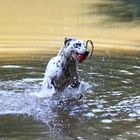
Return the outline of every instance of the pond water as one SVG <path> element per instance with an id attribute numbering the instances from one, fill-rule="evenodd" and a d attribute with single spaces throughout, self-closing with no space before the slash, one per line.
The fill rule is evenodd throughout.
<path id="1" fill-rule="evenodd" d="M 70 36 L 79 38 L 85 40 L 92 39 L 96 46 L 96 50 L 115 50 L 140 51 L 140 46 L 139 48 L 140 40 L 140 13 L 140 6 L 139 0 L 130 1 L 120 0 L 116 1 L 110 0 L 73 0 L 69 1 L 61 0 L 58 3 L 57 0 L 28 0 L 5 0 L 0 2 L 0 60 L 6 59 L 10 57 L 10 60 L 18 58 L 25 57 L 36 54 L 46 53 L 58 50 L 63 43 L 64 38 Z"/>
<path id="2" fill-rule="evenodd" d="M 47 98 L 40 98 L 34 95 L 40 94 L 41 86 L 44 74 L 45 68 L 49 58 L 51 55 L 41 60 L 40 59 L 35 61 L 31 60 L 27 61 L 11 62 L 4 62 L 0 64 L 1 81 L 0 82 L 0 137 L 4 138 L 33 139 L 69 139 L 67 140 L 76 139 L 90 139 L 88 140 L 97 139 L 101 140 L 104 139 L 112 139 L 116 140 L 121 139 L 127 139 L 131 140 L 136 139 L 138 140 L 140 136 L 140 94 L 139 82 L 140 68 L 140 59 L 138 54 L 125 55 L 119 56 L 105 51 L 104 55 L 91 57 L 93 58 L 79 65 L 80 76 L 86 89 L 83 93 L 84 97 L 80 100 L 76 100 L 75 98 L 68 98 L 66 97 L 62 99 L 62 97 L 49 99 Z M 72 91 L 74 95 L 74 91 L 69 90 L 69 95 Z"/>
<path id="3" fill-rule="evenodd" d="M 139 83 L 140 79 L 140 4 L 139 0 L 119 0 L 115 1 L 111 0 L 73 0 L 69 1 L 61 0 L 30 0 L 4 0 L 0 2 L 0 139 L 6 140 L 11 139 L 26 140 L 30 139 L 51 140 L 135 140 L 140 140 L 140 87 Z M 79 65 L 79 70 L 83 88 L 79 92 L 83 94 L 82 100 L 77 100 L 77 90 L 68 89 L 65 93 L 53 98 L 39 97 L 39 95 L 42 95 L 41 88 L 45 70 L 48 60 L 57 53 L 63 43 L 64 38 L 69 36 L 76 37 L 86 41 L 89 39 L 93 40 L 95 47 L 94 56 L 89 60 L 84 62 Z"/>

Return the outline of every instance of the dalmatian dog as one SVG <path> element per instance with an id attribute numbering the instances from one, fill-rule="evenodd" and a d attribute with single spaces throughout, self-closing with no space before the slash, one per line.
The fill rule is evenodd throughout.
<path id="1" fill-rule="evenodd" d="M 61 49 L 58 54 L 49 61 L 47 66 L 46 69 L 42 87 L 45 92 L 45 90 L 49 91 L 50 96 L 51 96 L 55 93 L 63 92 L 66 87 L 70 86 L 73 88 L 78 88 L 80 84 L 79 76 L 78 71 L 78 63 L 80 63 L 86 59 L 88 58 L 89 52 L 86 47 L 86 43 L 81 40 L 73 38 L 65 38 L 63 47 Z"/>

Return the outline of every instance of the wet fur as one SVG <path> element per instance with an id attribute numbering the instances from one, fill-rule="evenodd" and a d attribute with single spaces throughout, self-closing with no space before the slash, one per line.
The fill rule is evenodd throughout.
<path id="1" fill-rule="evenodd" d="M 64 45 L 59 52 L 57 56 L 56 56 L 50 60 L 47 66 L 43 83 L 43 90 L 45 90 L 49 89 L 50 91 L 50 95 L 51 95 L 57 92 L 63 92 L 66 87 L 70 86 L 74 88 L 78 88 L 80 83 L 79 79 L 78 68 L 78 63 L 75 56 L 76 52 L 84 53 L 86 50 L 85 45 L 83 41 L 71 38 L 66 38 L 64 42 Z"/>

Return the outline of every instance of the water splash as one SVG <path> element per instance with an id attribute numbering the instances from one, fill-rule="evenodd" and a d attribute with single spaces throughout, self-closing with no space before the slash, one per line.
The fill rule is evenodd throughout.
<path id="1" fill-rule="evenodd" d="M 0 86 L 2 90 L 0 92 L 0 114 L 26 114 L 44 122 L 47 123 L 49 119 L 54 117 L 56 115 L 54 111 L 53 110 L 60 105 L 60 101 L 64 103 L 64 101 L 73 99 L 79 97 L 79 95 L 86 93 L 85 91 L 89 89 L 90 87 L 91 86 L 87 83 L 83 81 L 82 81 L 79 89 L 74 89 L 70 88 L 66 89 L 62 94 L 61 92 L 58 96 L 57 94 L 53 96 L 48 98 L 47 95 L 45 95 L 43 91 L 40 91 L 42 83 L 42 79 L 28 78 L 24 78 L 26 79 L 11 81 L 4 81 L 0 82 Z"/>
<path id="2" fill-rule="evenodd" d="M 50 94 L 49 88 L 48 90 L 44 89 L 46 90 L 43 89 L 39 92 L 35 93 L 37 92 L 31 93 L 31 95 L 34 95 L 38 97 L 39 98 L 43 98 L 45 97 L 50 98 L 54 98 L 58 97 L 56 98 L 66 99 L 73 98 L 77 98 L 83 95 L 87 90 L 91 88 L 91 85 L 89 83 L 82 81 L 81 82 L 79 88 L 73 88 L 69 87 L 65 88 L 66 89 L 62 92 L 60 92 L 50 96 L 49 94 Z"/>

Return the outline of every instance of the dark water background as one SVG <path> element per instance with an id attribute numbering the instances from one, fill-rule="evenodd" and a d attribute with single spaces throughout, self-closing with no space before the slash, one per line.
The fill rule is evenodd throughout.
<path id="1" fill-rule="evenodd" d="M 140 19 L 140 1 L 138 0 L 116 0 L 118 1 L 110 0 L 104 0 L 100 3 L 92 4 L 87 4 L 87 5 L 90 10 L 91 11 L 87 14 L 96 15 L 94 14 L 105 15 L 109 16 L 109 19 L 105 21 L 108 23 L 109 21 L 114 22 L 130 22 L 139 21 Z"/>
<path id="2" fill-rule="evenodd" d="M 116 140 L 120 139 L 125 140 L 138 140 L 140 137 L 140 90 L 139 86 L 140 76 L 140 59 L 139 54 L 113 54 L 109 52 L 106 52 L 102 55 L 95 55 L 92 59 L 80 64 L 80 74 L 81 80 L 85 82 L 85 86 L 88 86 L 87 90 L 83 93 L 84 96 L 82 100 L 69 99 L 67 98 L 62 102 L 58 99 L 49 100 L 45 98 L 39 98 L 30 94 L 35 92 L 39 94 L 40 91 L 46 65 L 51 55 L 47 57 L 40 57 L 40 59 L 16 62 L 1 62 L 0 67 L 1 78 L 0 85 L 0 90 L 0 137 L 4 139 L 10 138 L 25 139 L 48 139 L 52 140 L 56 139 L 81 140 L 94 140 L 92 139 L 101 140 L 105 139 L 108 140 Z"/>

